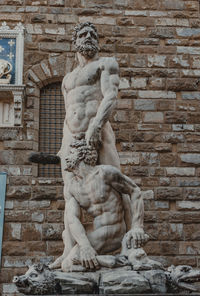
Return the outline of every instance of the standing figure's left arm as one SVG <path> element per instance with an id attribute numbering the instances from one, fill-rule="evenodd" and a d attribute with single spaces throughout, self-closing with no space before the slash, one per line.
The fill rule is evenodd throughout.
<path id="1" fill-rule="evenodd" d="M 102 63 L 101 70 L 100 85 L 103 98 L 99 106 L 95 117 L 88 129 L 87 133 L 86 134 L 86 139 L 88 144 L 96 144 L 96 141 L 101 140 L 97 138 L 100 137 L 101 131 L 104 125 L 108 120 L 115 106 L 118 92 L 119 80 L 119 76 L 118 74 L 119 70 L 118 65 L 115 59 L 113 58 L 108 58 L 104 60 L 104 63 Z"/>

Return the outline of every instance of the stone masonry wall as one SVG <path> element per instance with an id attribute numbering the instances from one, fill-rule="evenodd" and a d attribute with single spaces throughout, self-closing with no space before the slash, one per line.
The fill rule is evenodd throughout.
<path id="1" fill-rule="evenodd" d="M 64 204 L 61 179 L 37 178 L 37 165 L 31 165 L 28 161 L 29 152 L 38 150 L 39 108 L 40 89 L 49 83 L 62 80 L 64 74 L 74 68 L 74 53 L 71 43 L 72 31 L 75 24 L 89 20 L 97 26 L 100 36 L 101 55 L 115 55 L 120 65 L 120 92 L 116 111 L 113 116 L 112 123 L 115 133 L 123 171 L 127 175 L 134 179 L 144 192 L 145 204 L 145 228 L 151 238 L 145 249 L 149 255 L 162 261 L 165 265 L 186 263 L 195 266 L 200 266 L 200 214 L 200 85 L 200 34 L 199 1 L 194 0 L 47 0 L 0 0 L 0 22 L 6 21 L 12 28 L 19 20 L 25 25 L 24 82 L 26 86 L 26 96 L 24 104 L 24 112 L 23 127 L 6 129 L 0 127 L 0 171 L 8 171 L 8 177 L 3 244 L 3 253 L 0 277 L 0 283 L 3 295 L 9 295 L 15 292 L 15 287 L 11 284 L 13 276 L 24 272 L 27 264 L 38 261 L 42 258 L 52 259 L 62 253 L 63 246 L 61 238 L 63 227 L 63 214 Z"/>

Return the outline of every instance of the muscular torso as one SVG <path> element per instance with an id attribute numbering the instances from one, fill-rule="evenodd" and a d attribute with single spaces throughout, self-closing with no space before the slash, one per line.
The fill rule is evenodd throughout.
<path id="1" fill-rule="evenodd" d="M 82 68 L 79 66 L 70 73 L 65 76 L 63 80 L 62 87 L 65 103 L 66 115 L 64 123 L 62 145 L 60 150 L 58 153 L 61 159 L 62 175 L 67 188 L 70 180 L 69 173 L 65 171 L 65 159 L 70 151 L 70 145 L 78 134 L 82 136 L 87 132 L 88 128 L 95 118 L 99 107 L 103 99 L 102 84 L 102 80 L 103 72 L 107 72 L 108 76 L 114 72 L 117 73 L 116 61 L 112 58 L 108 57 L 104 57 L 89 63 Z M 120 164 L 115 145 L 115 137 L 113 131 L 109 122 L 107 121 L 102 128 L 101 132 L 102 142 L 101 148 L 99 150 L 99 156 L 98 163 L 105 164 L 110 164 L 120 169 Z M 67 196 L 67 191 L 64 195 Z M 104 85 L 106 80 L 104 79 Z"/>
<path id="2" fill-rule="evenodd" d="M 64 78 L 63 85 L 65 95 L 65 99 L 66 117 L 65 121 L 71 133 L 78 133 L 86 131 L 92 119 L 96 115 L 98 107 L 103 97 L 101 90 L 100 83 L 100 78 L 103 65 L 105 62 L 105 57 L 96 61 L 94 61 L 86 65 L 82 68 L 79 66 L 71 73 Z"/>
<path id="3" fill-rule="evenodd" d="M 89 239 L 99 254 L 102 252 L 110 252 L 120 248 L 122 239 L 125 233 L 126 229 L 124 218 L 124 214 L 122 198 L 121 194 L 114 189 L 110 184 L 106 183 L 105 177 L 104 170 L 103 166 L 98 166 L 85 178 L 82 183 L 81 180 L 74 177 L 72 186 L 71 187 L 73 191 L 71 193 L 77 201 L 81 207 L 85 209 L 93 218 L 93 223 L 85 226 L 86 232 Z"/>

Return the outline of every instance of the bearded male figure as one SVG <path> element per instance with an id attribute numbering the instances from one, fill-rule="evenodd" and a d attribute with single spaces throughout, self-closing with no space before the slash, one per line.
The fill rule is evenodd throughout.
<path id="1" fill-rule="evenodd" d="M 62 145 L 58 154 L 61 159 L 62 174 L 64 182 L 64 196 L 66 203 L 66 209 L 68 206 L 68 193 L 72 175 L 71 173 L 65 170 L 65 159 L 68 155 L 70 150 L 70 145 L 74 139 L 81 134 L 86 140 L 89 145 L 93 145 L 98 151 L 98 163 L 107 164 L 120 168 L 120 164 L 115 145 L 115 137 L 108 119 L 115 105 L 118 89 L 119 80 L 118 71 L 118 65 L 115 59 L 110 57 L 100 58 L 98 56 L 99 45 L 98 44 L 98 35 L 96 29 L 93 24 L 88 22 L 78 25 L 75 29 L 73 37 L 73 42 L 77 52 L 77 57 L 79 64 L 73 71 L 64 77 L 62 85 L 62 90 L 65 102 L 66 116 L 64 122 Z M 65 249 L 63 254 L 56 262 L 54 267 L 59 267 L 62 261 L 69 253 L 73 247 L 72 240 L 67 221 L 65 219 L 65 230 L 63 234 L 63 238 L 65 245 Z"/>
<path id="2" fill-rule="evenodd" d="M 97 31 L 93 24 L 88 22 L 78 25 L 75 29 L 73 40 L 77 53 L 77 57 L 79 64 L 72 72 L 67 74 L 63 80 L 62 87 L 65 103 L 66 115 L 64 123 L 62 145 L 58 155 L 61 159 L 62 174 L 64 183 L 65 213 L 69 205 L 70 197 L 69 193 L 71 185 L 71 181 L 73 174 L 65 170 L 66 165 L 65 160 L 68 156 L 70 152 L 70 144 L 76 139 L 85 139 L 87 144 L 95 148 L 98 153 L 98 157 L 97 164 L 104 164 L 113 166 L 120 169 L 120 164 L 119 159 L 115 145 L 115 137 L 108 119 L 115 105 L 118 91 L 119 80 L 118 71 L 118 65 L 115 59 L 111 57 L 99 57 L 98 52 L 99 48 Z M 63 255 L 58 258 L 50 267 L 54 268 L 60 267 L 62 262 L 69 254 L 74 246 L 74 241 L 69 228 L 66 212 L 65 215 L 65 229 L 63 233 L 64 249 Z M 131 220 L 130 205 L 127 197 L 124 193 L 123 199 L 126 199 L 125 217 L 127 226 L 129 225 L 127 229 L 130 229 Z"/>

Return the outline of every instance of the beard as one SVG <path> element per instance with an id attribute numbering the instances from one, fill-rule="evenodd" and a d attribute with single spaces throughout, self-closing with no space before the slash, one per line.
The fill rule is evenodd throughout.
<path id="1" fill-rule="evenodd" d="M 97 45 L 91 42 L 87 42 L 87 41 L 80 45 L 77 45 L 75 46 L 77 51 L 78 52 L 82 55 L 87 58 L 93 58 L 98 51 L 99 50 L 98 46 L 95 46 Z"/>

